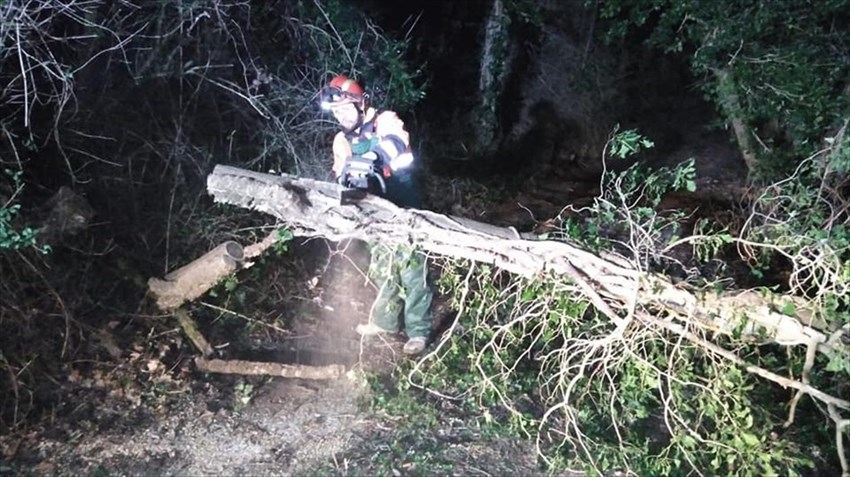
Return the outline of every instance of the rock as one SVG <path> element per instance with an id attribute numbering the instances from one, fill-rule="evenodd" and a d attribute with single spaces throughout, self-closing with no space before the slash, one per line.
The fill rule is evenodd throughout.
<path id="1" fill-rule="evenodd" d="M 41 242 L 52 245 L 60 241 L 65 237 L 73 236 L 86 229 L 95 214 L 94 210 L 86 199 L 66 186 L 62 186 L 57 193 L 46 202 L 44 208 L 48 210 L 46 219 L 43 221 L 40 233 Z"/>

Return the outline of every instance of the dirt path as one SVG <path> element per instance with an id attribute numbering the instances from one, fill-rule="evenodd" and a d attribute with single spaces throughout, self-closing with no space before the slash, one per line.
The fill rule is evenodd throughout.
<path id="1" fill-rule="evenodd" d="M 145 424 L 113 429 L 103 425 L 70 439 L 65 436 L 54 439 L 44 437 L 37 449 L 44 459 L 31 469 L 40 474 L 78 475 L 294 475 L 323 463 L 337 453 L 345 450 L 357 432 L 363 430 L 367 420 L 357 407 L 357 397 L 361 390 L 348 380 L 341 380 L 329 386 L 316 387 L 291 381 L 278 380 L 269 383 L 260 390 L 250 405 L 239 411 L 223 409 L 212 413 L 205 401 L 196 399 L 185 399 L 177 406 L 150 417 Z"/>
<path id="2" fill-rule="evenodd" d="M 247 337 L 228 336 L 222 322 L 201 324 L 215 346 L 233 338 L 220 352 L 224 358 L 262 359 L 304 364 L 345 364 L 350 371 L 344 378 L 323 382 L 274 378 L 259 379 L 193 373 L 187 346 L 175 360 L 160 359 L 171 368 L 155 386 L 150 381 L 140 393 L 116 389 L 119 381 L 97 371 L 76 377 L 56 420 L 31 429 L 24 437 L 0 439 L 6 461 L 0 461 L 0 475 L 88 475 L 92 476 L 193 475 L 469 475 L 540 474 L 531 442 L 484 436 L 472 423 L 421 402 L 411 394 L 411 409 L 388 413 L 367 405 L 373 395 L 361 371 L 387 376 L 401 357 L 401 338 L 362 342 L 353 330 L 357 323 L 366 321 L 375 290 L 364 277 L 368 256 L 366 249 L 356 243 L 345 246 L 316 241 L 294 247 L 288 260 L 264 265 L 263 277 L 240 285 L 249 288 L 265 283 L 264 294 L 282 286 L 286 291 L 270 310 L 257 305 L 256 316 L 284 315 L 292 326 L 286 337 L 270 335 L 266 327 L 258 327 Z M 132 353 L 126 354 L 128 363 L 109 366 L 117 376 L 119 368 L 132 371 Z M 149 349 L 172 346 L 156 342 L 149 343 Z"/>
<path id="3" fill-rule="evenodd" d="M 37 448 L 43 459 L 33 466 L 0 467 L 4 475 L 90 475 L 109 476 L 254 475 L 277 476 L 326 474 L 332 475 L 544 475 L 538 468 L 531 442 L 482 437 L 457 419 L 441 422 L 439 428 L 412 425 L 399 432 L 401 418 L 364 411 L 359 403 L 365 392 L 363 387 L 346 378 L 335 382 L 319 385 L 275 379 L 261 388 L 250 405 L 238 412 L 222 409 L 212 413 L 203 401 L 187 399 L 179 406 L 147 419 L 145 423 L 111 430 L 105 427 L 75 433 L 72 439 L 43 437 Z"/>

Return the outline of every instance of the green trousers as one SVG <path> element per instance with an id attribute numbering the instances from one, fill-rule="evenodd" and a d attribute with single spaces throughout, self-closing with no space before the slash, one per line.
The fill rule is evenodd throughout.
<path id="1" fill-rule="evenodd" d="M 399 318 L 403 315 L 403 326 L 408 337 L 428 337 L 431 332 L 432 324 L 431 303 L 434 296 L 427 279 L 427 269 L 425 255 L 411 247 L 403 246 L 391 247 L 377 243 L 371 247 L 372 256 L 368 275 L 379 287 L 378 295 L 372 309 L 371 317 L 372 323 L 384 329 L 395 331 L 399 330 Z"/>

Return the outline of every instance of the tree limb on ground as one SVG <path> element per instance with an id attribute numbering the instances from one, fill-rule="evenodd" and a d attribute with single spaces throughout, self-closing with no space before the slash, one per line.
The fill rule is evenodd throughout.
<path id="1" fill-rule="evenodd" d="M 675 286 L 664 276 L 637 272 L 623 258 L 602 253 L 598 256 L 567 242 L 534 240 L 511 229 L 422 210 L 400 208 L 380 197 L 368 196 L 357 204 L 341 206 L 339 202 L 340 185 L 286 175 L 270 175 L 219 165 L 207 179 L 208 191 L 216 201 L 268 213 L 283 221 L 298 236 L 321 236 L 331 240 L 354 239 L 400 244 L 413 244 L 436 254 L 488 263 L 521 276 L 540 276 L 549 273 L 569 276 L 578 283 L 589 281 L 601 297 L 627 304 L 636 287 L 640 287 L 639 304 L 678 315 L 713 331 L 725 333 L 740 332 L 757 336 L 785 345 L 807 345 L 815 340 L 823 353 L 848 352 L 847 347 L 835 341 L 827 343 L 828 330 L 823 329 L 804 300 L 794 297 L 751 291 L 694 293 Z M 796 317 L 780 312 L 794 309 Z M 740 322 L 745 315 L 748 323 Z"/>
<path id="2" fill-rule="evenodd" d="M 191 315 L 184 309 L 177 309 L 174 314 L 184 332 L 190 339 L 196 348 L 205 358 L 211 356 L 214 351 L 212 347 L 200 331 Z"/>
<path id="3" fill-rule="evenodd" d="M 317 366 L 286 364 L 270 362 L 260 362 L 237 360 L 227 360 L 196 358 L 195 363 L 197 369 L 202 372 L 226 374 L 255 375 L 262 375 L 289 378 L 295 378 L 317 380 L 337 379 L 345 373 L 345 366 L 339 364 L 323 366 Z"/>
<path id="4" fill-rule="evenodd" d="M 194 261 L 166 275 L 164 279 L 150 278 L 148 282 L 149 289 L 156 300 L 158 308 L 164 311 L 174 310 L 186 302 L 198 298 L 219 282 L 224 277 L 242 267 L 245 256 L 242 246 L 235 242 L 229 241 L 221 244 Z"/>
<path id="5" fill-rule="evenodd" d="M 339 198 L 342 187 L 336 184 L 286 175 L 270 175 L 219 165 L 207 179 L 208 191 L 216 201 L 267 213 L 281 220 L 295 235 L 324 237 L 331 240 L 356 239 L 394 244 L 413 244 L 435 254 L 487 263 L 516 274 L 529 277 L 566 277 L 579 285 L 598 309 L 614 321 L 620 318 L 614 310 L 624 312 L 637 295 L 637 304 L 656 315 L 668 316 L 689 328 L 695 326 L 711 332 L 747 337 L 756 342 L 811 346 L 831 359 L 845 359 L 850 356 L 850 348 L 840 340 L 828 340 L 831 331 L 815 318 L 814 311 L 805 300 L 792 296 L 756 291 L 719 292 L 706 290 L 695 292 L 675 286 L 664 276 L 639 272 L 621 257 L 604 253 L 596 255 L 573 244 L 561 241 L 538 240 L 509 229 L 423 210 L 400 208 L 381 198 L 369 195 L 355 204 L 341 206 Z"/>

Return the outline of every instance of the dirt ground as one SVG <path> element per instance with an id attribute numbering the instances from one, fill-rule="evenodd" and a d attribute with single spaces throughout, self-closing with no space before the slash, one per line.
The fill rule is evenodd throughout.
<path id="1" fill-rule="evenodd" d="M 0 437 L 0 475 L 178 476 L 187 475 L 502 475 L 535 475 L 540 473 L 531 442 L 488 438 L 458 417 L 447 416 L 420 424 L 415 416 L 392 415 L 368 406 L 372 395 L 363 372 L 387 376 L 402 357 L 403 336 L 362 340 L 354 331 L 355 324 L 366 321 L 375 291 L 365 276 L 368 253 L 362 244 L 333 244 L 317 240 L 295 245 L 287 255 L 264 265 L 259 280 L 246 281 L 239 286 L 263 288 L 261 294 L 284 288 L 274 306 L 264 310 L 260 303 L 256 315 L 269 325 L 259 326 L 243 337 L 233 336 L 226 322 L 207 319 L 201 310 L 195 313 L 200 326 L 222 358 L 263 360 L 312 365 L 344 364 L 349 372 L 341 378 L 329 381 L 208 375 L 194 371 L 191 360 L 193 352 L 176 329 L 165 330 L 122 353 L 118 364 L 69 369 L 66 398 L 54 417 L 19 435 Z M 279 322 L 289 322 L 285 334 L 269 330 Z M 147 374 L 141 385 L 126 382 L 135 378 Z M 446 312 L 439 302 L 435 308 L 444 319 Z M 276 314 L 278 321 L 267 320 Z"/>

